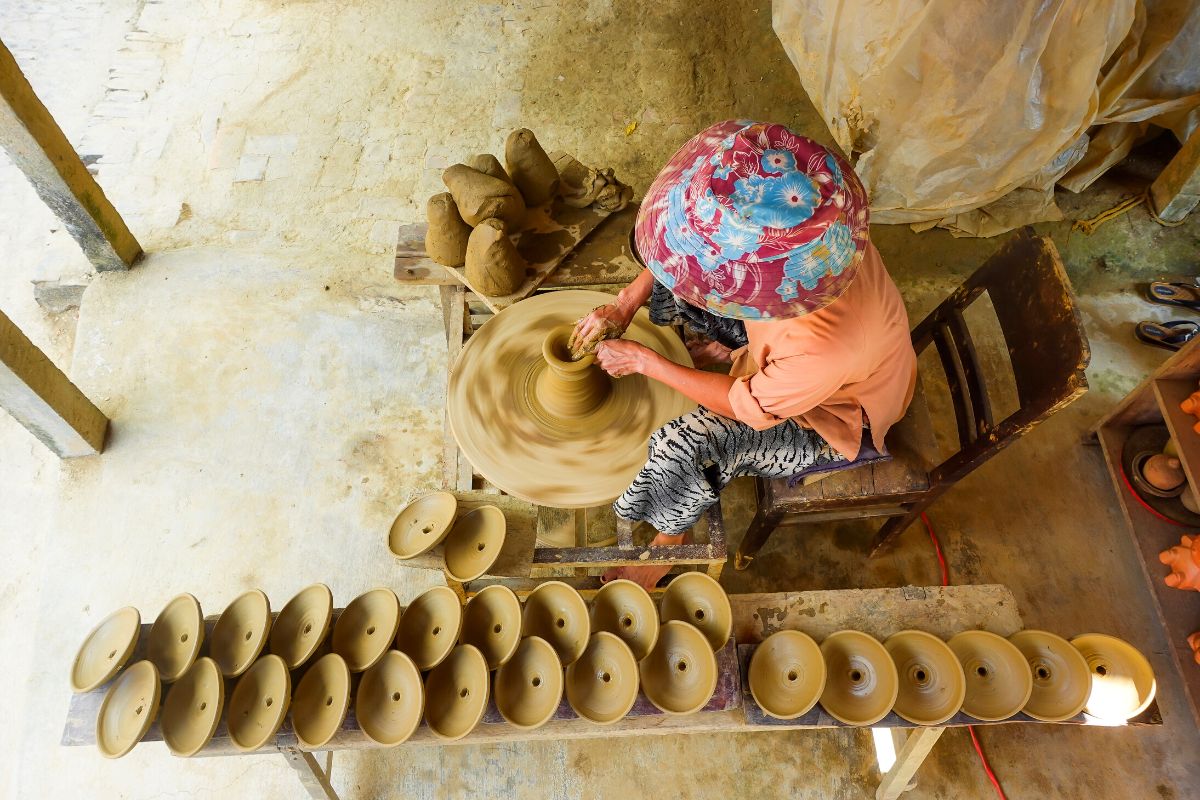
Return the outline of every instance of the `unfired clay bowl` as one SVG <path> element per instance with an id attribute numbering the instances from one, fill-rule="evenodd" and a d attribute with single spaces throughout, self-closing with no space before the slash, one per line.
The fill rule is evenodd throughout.
<path id="1" fill-rule="evenodd" d="M 478 649 L 470 645 L 459 645 L 443 661 L 428 674 L 425 684 L 425 719 L 432 733 L 441 739 L 454 740 L 463 738 L 473 730 L 482 718 L 488 702 L 490 677 L 485 659 Z"/>
<path id="2" fill-rule="evenodd" d="M 1156 692 L 1156 680 L 1151 666 L 1142 653 L 1125 641 L 1113 636 L 1092 633 L 1076 636 L 1070 642 L 1080 653 L 1088 664 L 1091 684 L 1090 693 L 1084 710 L 1088 715 L 1109 721 L 1123 722 L 1144 712 L 1154 699 Z"/>
<path id="3" fill-rule="evenodd" d="M 146 659 L 133 664 L 116 679 L 105 694 L 97 716 L 96 727 L 96 742 L 101 754 L 108 758 L 118 758 L 125 755 L 143 738 L 153 722 L 158 711 L 161 692 L 161 683 L 156 666 Z"/>
<path id="4" fill-rule="evenodd" d="M 899 678 L 896 666 L 884 645 L 867 634 L 851 630 L 843 630 L 830 635 L 820 644 L 826 667 L 826 684 L 819 701 L 823 709 L 836 719 L 848 725 L 867 726 L 877 723 L 891 711 L 897 699 L 899 688 Z"/>
<path id="5" fill-rule="evenodd" d="M 489 669 L 496 669 L 509 660 L 517 650 L 521 637 L 521 606 L 516 594 L 506 586 L 496 584 L 486 587 L 468 600 L 463 615 L 460 643 L 476 646 L 487 660 Z"/>
<path id="6" fill-rule="evenodd" d="M 504 513 L 496 506 L 486 505 L 475 509 L 457 519 L 446 538 L 443 552 L 444 568 L 447 575 L 455 581 L 466 582 L 479 578 L 494 564 L 500 553 L 505 539 L 506 523 Z"/>
<path id="7" fill-rule="evenodd" d="M 289 669 L 297 669 L 308 661 L 317 651 L 327 636 L 332 621 L 333 599 L 330 589 L 325 584 L 317 583 L 305 588 L 290 599 L 280 612 L 272 626 L 269 641 L 270 652 L 283 658 Z"/>
<path id="8" fill-rule="evenodd" d="M 619 579 L 610 582 L 601 587 L 592 600 L 590 616 L 592 632 L 604 631 L 615 635 L 628 645 L 635 659 L 639 660 L 649 654 L 657 639 L 660 624 L 657 610 L 652 599 L 643 587 L 629 580 Z"/>
<path id="9" fill-rule="evenodd" d="M 894 709 L 899 716 L 913 723 L 923 725 L 938 725 L 947 721 L 961 709 L 965 697 L 966 685 L 962 667 L 956 655 L 942 639 L 921 630 L 905 630 L 892 635 L 884 643 L 896 666 L 899 678 L 899 689 Z"/>
<path id="10" fill-rule="evenodd" d="M 816 703 L 824 689 L 826 680 L 826 667 L 820 648 L 808 634 L 793 630 L 781 630 L 771 635 L 756 648 L 751 658 L 748 673 L 749 688 L 756 702 L 767 714 L 782 719 L 794 719 L 808 712 Z"/>
<path id="11" fill-rule="evenodd" d="M 399 559 L 410 559 L 429 550 L 441 542 L 449 531 L 457 513 L 457 499 L 449 492 L 435 492 L 414 499 L 399 514 L 392 525 L 389 534 L 389 549 Z"/>
<path id="12" fill-rule="evenodd" d="M 406 741 L 419 726 L 424 708 L 424 689 L 420 672 L 409 655 L 390 649 L 377 664 L 363 673 L 357 692 L 355 703 L 356 718 L 365 735 L 379 745 L 394 746 Z"/>
<path id="13" fill-rule="evenodd" d="M 1019 649 L 1031 668 L 1033 685 L 1030 697 L 1023 710 L 1028 716 L 1047 722 L 1060 722 L 1077 716 L 1086 705 L 1091 688 L 1090 672 L 1087 661 L 1068 641 L 1054 634 L 1038 630 L 1023 630 L 1012 635 L 1007 639 Z"/>
<path id="14" fill-rule="evenodd" d="M 395 593 L 390 588 L 377 588 L 368 591 L 357 597 L 345 608 L 335 624 L 332 637 L 332 647 L 334 652 L 342 656 L 351 672 L 360 672 L 371 667 L 381 659 L 396 635 L 400 620 L 401 608 Z"/>
<path id="15" fill-rule="evenodd" d="M 113 678 L 128 661 L 136 647 L 140 632 L 140 614 L 136 608 L 126 606 L 112 613 L 92 629 L 84 640 L 73 663 L 70 679 L 72 691 L 79 693 L 94 690 Z"/>
<path id="16" fill-rule="evenodd" d="M 503 718 L 517 728 L 527 730 L 535 729 L 546 723 L 558 708 L 563 693 L 563 671 L 557 654 L 551 645 L 538 637 L 527 637 L 521 641 L 514 655 L 496 672 L 494 689 L 496 706 Z"/>
<path id="17" fill-rule="evenodd" d="M 219 617 L 212 631 L 208 653 L 217 663 L 225 677 L 239 677 L 254 663 L 266 644 L 271 624 L 270 602 L 263 591 L 255 589 L 246 592 L 234 599 Z"/>
<path id="18" fill-rule="evenodd" d="M 185 674 L 172 685 L 162 706 L 161 728 L 164 741 L 172 754 L 182 757 L 192 757 L 212 739 L 219 722 L 225 699 L 224 680 L 219 667 L 212 658 L 204 657 L 195 661 Z"/>
<path id="19" fill-rule="evenodd" d="M 622 639 L 611 633 L 601 631 L 593 634 L 582 656 L 566 669 L 566 691 L 569 704 L 580 717 L 595 723 L 605 725 L 615 723 L 627 715 L 636 699 L 640 682 L 637 662 L 630 648 Z"/>
<path id="20" fill-rule="evenodd" d="M 459 635 L 463 618 L 462 605 L 453 590 L 446 586 L 435 586 L 417 596 L 404 610 L 395 638 L 395 647 L 410 656 L 421 671 L 432 669 L 443 661 L 454 647 Z"/>
<path id="21" fill-rule="evenodd" d="M 660 608 L 662 621 L 679 620 L 692 625 L 702 632 L 714 651 L 724 647 L 732 632 L 732 612 L 727 595 L 718 582 L 705 573 L 690 572 L 679 575 L 668 584 L 662 599 Z"/>
<path id="22" fill-rule="evenodd" d="M 350 703 L 351 674 L 344 659 L 336 653 L 328 653 L 316 661 L 304 674 L 297 686 L 291 705 L 293 727 L 300 745 L 309 749 L 318 749 L 327 743 L 337 731 L 345 718 Z"/>
<path id="23" fill-rule="evenodd" d="M 950 639 L 947 643 L 960 662 L 966 681 L 966 692 L 962 709 L 964 713 L 982 721 L 999 721 L 1009 718 L 1022 710 L 1032 694 L 1033 681 L 1030 666 L 1018 649 L 1004 638 L 986 631 L 975 630 L 961 632 Z"/>
<path id="24" fill-rule="evenodd" d="M 169 601 L 152 625 L 147 635 L 146 648 L 146 658 L 154 663 L 163 682 L 173 682 L 189 668 L 199 653 L 205 634 L 202 609 L 194 596 L 184 593 Z"/>
<path id="25" fill-rule="evenodd" d="M 700 630 L 683 621 L 673 620 L 662 624 L 655 647 L 639 665 L 639 675 L 642 689 L 651 703 L 666 713 L 680 715 L 694 713 L 705 706 L 715 691 L 717 680 L 717 667 L 715 655 L 708 640 Z"/>
<path id="26" fill-rule="evenodd" d="M 240 752 L 252 752 L 260 748 L 273 739 L 283 722 L 290 704 L 291 690 L 291 678 L 285 662 L 279 656 L 271 654 L 258 659 L 239 678 L 230 696 L 227 719 L 231 741 Z"/>
<path id="27" fill-rule="evenodd" d="M 539 636 L 551 644 L 559 655 L 561 663 L 566 666 L 578 659 L 587 645 L 590 632 L 590 626 L 586 604 L 575 589 L 560 581 L 547 581 L 536 587 L 526 598 L 522 619 L 522 636 Z"/>

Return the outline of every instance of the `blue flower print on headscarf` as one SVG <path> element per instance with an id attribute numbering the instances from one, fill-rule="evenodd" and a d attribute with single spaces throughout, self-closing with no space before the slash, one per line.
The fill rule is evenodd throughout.
<path id="1" fill-rule="evenodd" d="M 781 173 L 792 172 L 796 170 L 796 163 L 795 156 L 792 152 L 784 150 L 765 150 L 760 162 L 764 172 L 769 173 Z"/>

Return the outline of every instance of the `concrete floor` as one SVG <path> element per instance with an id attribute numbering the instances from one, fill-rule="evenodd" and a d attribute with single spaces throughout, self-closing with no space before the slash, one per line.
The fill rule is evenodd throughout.
<path id="1" fill-rule="evenodd" d="M 177 592 L 190 591 L 213 613 L 246 588 L 262 587 L 277 605 L 312 580 L 328 582 L 340 604 L 373 585 L 392 585 L 404 600 L 440 578 L 394 566 L 382 549 L 382 534 L 404 496 L 438 484 L 444 360 L 434 293 L 395 286 L 388 252 L 398 223 L 416 221 L 444 166 L 469 153 L 499 148 L 511 127 L 531 126 L 546 144 L 614 168 L 641 191 L 677 145 L 708 122 L 734 116 L 773 119 L 829 141 L 770 28 L 770 4 L 690 0 L 475 4 L 453 8 L 431 0 L 285 3 L 256 0 L 205 0 L 188 6 L 133 0 L 0 3 L 0 34 L 152 256 L 129 273 L 95 278 L 79 311 L 47 316 L 32 301 L 30 278 L 85 269 L 17 171 L 0 161 L 0 305 L 113 419 L 112 441 L 102 458 L 60 463 L 8 417 L 0 416 L 0 541 L 10 554 L 0 591 L 0 669 L 13 687 L 0 735 L 0 786 L 9 797 L 297 797 L 298 783 L 279 757 L 182 761 L 151 744 L 116 762 L 57 744 L 68 697 L 67 667 L 82 634 L 113 607 L 134 603 L 149 619 Z M 989 728 L 980 734 L 1010 797 L 1183 798 L 1200 777 L 1197 734 L 1184 706 L 1098 451 L 1079 444 L 1082 433 L 1165 355 L 1132 342 L 1133 320 L 1169 316 L 1137 299 L 1135 283 L 1160 273 L 1195 274 L 1200 221 L 1160 229 L 1139 209 L 1089 237 L 1047 224 L 1075 285 L 1093 348 L 1090 394 L 961 484 L 932 510 L 955 582 L 1005 582 L 1017 596 L 1027 624 L 1069 634 L 1097 629 L 1127 637 L 1149 654 L 1159 673 L 1165 726 L 1137 731 L 1024 726 Z M 344 797 L 872 797 L 877 774 L 867 733 L 818 732 L 448 748 L 338 756 L 333 782 Z M 890 586 L 936 582 L 936 564 L 924 534 L 912 529 L 895 553 L 868 563 L 860 556 L 869 525 L 782 529 L 748 573 L 726 572 L 730 591 Z M 917 320 L 999 244 L 878 226 L 872 233 Z M 944 736 L 920 773 L 915 797 L 992 797 L 964 731 Z M 1060 198 L 1068 218 L 1093 216 L 1154 172 L 1152 156 L 1081 197 Z M 752 512 L 744 483 L 728 494 L 735 542 Z"/>

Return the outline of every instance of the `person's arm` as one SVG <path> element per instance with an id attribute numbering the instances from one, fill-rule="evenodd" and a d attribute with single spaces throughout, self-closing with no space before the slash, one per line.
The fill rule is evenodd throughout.
<path id="1" fill-rule="evenodd" d="M 573 332 L 568 345 L 574 349 L 578 345 L 590 344 L 590 340 L 605 335 L 612 326 L 622 332 L 627 328 L 637 311 L 647 300 L 651 293 L 654 281 L 654 277 L 650 270 L 644 268 L 635 279 L 620 292 L 612 302 L 599 307 L 580 320 Z"/>
<path id="2" fill-rule="evenodd" d="M 735 381 L 732 376 L 689 368 L 675 363 L 640 343 L 628 340 L 611 340 L 600 343 L 596 352 L 597 365 L 615 377 L 638 373 L 669 386 L 701 405 L 716 413 L 729 418 L 737 418 L 729 399 L 729 393 Z"/>

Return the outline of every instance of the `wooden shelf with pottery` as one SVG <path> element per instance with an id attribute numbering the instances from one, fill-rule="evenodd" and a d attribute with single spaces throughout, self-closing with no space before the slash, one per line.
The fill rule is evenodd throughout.
<path id="1" fill-rule="evenodd" d="M 504 543 L 495 562 L 482 578 L 527 578 L 530 574 L 536 536 L 537 516 L 537 506 L 507 495 L 479 490 L 465 491 L 451 491 L 458 502 L 458 512 L 460 516 L 483 506 L 494 505 L 504 513 L 506 524 Z M 396 559 L 396 563 L 401 566 L 442 571 L 443 565 L 444 542 L 410 559 Z"/>

